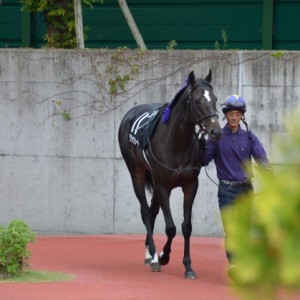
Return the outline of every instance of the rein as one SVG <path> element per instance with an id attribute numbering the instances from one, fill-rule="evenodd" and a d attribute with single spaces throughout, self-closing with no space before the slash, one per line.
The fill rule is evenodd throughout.
<path id="1" fill-rule="evenodd" d="M 197 167 L 183 168 L 184 166 L 187 162 L 194 148 L 195 144 L 198 140 L 198 143 L 203 136 L 204 138 L 204 136 L 203 132 L 200 139 L 199 136 L 199 135 L 201 131 L 200 129 L 199 132 L 194 134 L 198 137 L 194 141 L 191 148 L 190 153 L 187 157 L 186 161 L 183 163 L 181 167 L 177 168 L 172 168 L 161 162 L 160 162 L 154 154 L 151 145 L 149 138 L 148 140 L 149 152 L 157 164 L 158 164 L 166 169 L 174 172 L 175 171 L 179 171 L 181 174 L 181 172 L 195 170 L 200 171 L 201 167 Z M 148 161 L 147 162 L 149 165 L 151 167 Z"/>

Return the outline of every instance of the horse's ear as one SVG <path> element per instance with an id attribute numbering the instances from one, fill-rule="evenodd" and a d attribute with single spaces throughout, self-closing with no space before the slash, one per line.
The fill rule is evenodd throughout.
<path id="1" fill-rule="evenodd" d="M 195 83 L 195 76 L 193 71 L 192 70 L 189 74 L 188 81 L 191 86 L 193 86 Z"/>
<path id="2" fill-rule="evenodd" d="M 205 79 L 206 81 L 210 83 L 212 79 L 212 73 L 211 69 L 210 69 L 208 74 Z"/>

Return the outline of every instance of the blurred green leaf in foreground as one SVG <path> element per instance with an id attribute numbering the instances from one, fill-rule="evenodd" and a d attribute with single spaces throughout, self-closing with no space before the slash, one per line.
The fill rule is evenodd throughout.
<path id="1" fill-rule="evenodd" d="M 264 191 L 256 195 L 252 207 L 249 199 L 245 198 L 234 207 L 229 208 L 225 211 L 224 216 L 229 228 L 228 245 L 234 256 L 234 262 L 237 266 L 235 274 L 235 288 L 243 299 L 259 299 L 264 300 L 285 299 L 293 299 L 300 290 L 300 120 L 300 110 L 286 122 L 287 135 L 282 140 L 278 139 L 276 145 L 279 157 L 286 163 L 286 167 L 280 167 L 273 175 L 261 169 Z M 250 213 L 252 217 L 250 236 L 244 221 L 248 219 Z M 237 217 L 236 209 L 240 210 Z"/>

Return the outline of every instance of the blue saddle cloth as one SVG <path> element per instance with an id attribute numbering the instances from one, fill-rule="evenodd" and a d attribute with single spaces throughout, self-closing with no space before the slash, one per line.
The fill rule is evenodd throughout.
<path id="1" fill-rule="evenodd" d="M 129 134 L 129 141 L 138 147 L 142 149 L 146 148 L 148 144 L 148 142 L 152 135 L 160 118 L 163 113 L 166 106 L 166 105 L 157 104 L 152 106 L 153 109 L 149 111 L 145 112 L 136 119 L 133 125 Z"/>

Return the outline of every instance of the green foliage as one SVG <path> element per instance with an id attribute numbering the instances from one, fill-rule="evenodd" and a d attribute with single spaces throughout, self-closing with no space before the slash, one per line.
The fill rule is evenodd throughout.
<path id="1" fill-rule="evenodd" d="M 65 121 L 70 121 L 71 120 L 71 116 L 70 112 L 66 111 L 65 110 L 62 114 L 63 117 Z"/>
<path id="2" fill-rule="evenodd" d="M 278 169 L 275 176 L 261 169 L 265 183 L 266 190 L 255 197 L 253 208 L 249 204 L 249 199 L 243 199 L 236 207 L 228 209 L 224 214 L 229 230 L 228 239 L 228 246 L 234 255 L 237 268 L 235 275 L 237 289 L 245 299 L 291 299 L 287 294 L 300 288 L 300 257 L 299 253 L 300 245 L 300 187 L 299 183 L 300 173 L 300 125 L 299 121 L 300 111 L 290 118 L 286 126 L 288 134 L 283 142 L 278 142 L 279 155 L 290 163 L 287 167 Z M 252 224 L 250 238 L 245 221 L 252 213 Z M 240 210 L 237 217 L 235 213 L 236 209 Z"/>
<path id="3" fill-rule="evenodd" d="M 77 45 L 75 27 L 74 2 L 69 0 L 20 0 L 22 5 L 22 9 L 34 13 L 43 13 L 46 21 L 47 27 L 47 33 L 44 38 L 47 42 L 47 46 L 51 48 L 76 48 Z M 89 7 L 96 3 L 103 3 L 103 0 L 81 0 L 82 4 Z M 87 28 L 84 28 L 85 33 L 87 32 Z"/>
<path id="4" fill-rule="evenodd" d="M 281 58 L 282 57 L 284 53 L 281 51 L 277 51 L 272 53 L 272 57 L 276 58 L 277 59 Z"/>
<path id="5" fill-rule="evenodd" d="M 166 48 L 168 50 L 172 50 L 177 46 L 179 45 L 177 44 L 176 40 L 170 40 L 172 41 L 168 42 L 168 44 Z"/>
<path id="6" fill-rule="evenodd" d="M 222 30 L 222 34 L 221 32 L 222 40 L 222 49 L 225 50 L 227 48 L 228 36 L 225 30 L 223 28 Z M 214 46 L 215 50 L 221 50 L 221 43 L 219 41 L 215 41 L 215 42 Z"/>
<path id="7" fill-rule="evenodd" d="M 123 51 L 128 49 L 125 47 L 123 48 L 117 48 L 114 52 L 111 57 L 111 63 L 106 66 L 106 77 L 108 77 L 109 92 L 111 97 L 126 91 L 126 86 L 129 81 L 134 79 L 134 77 L 138 74 L 139 70 L 139 62 L 144 55 L 145 51 L 140 49 L 133 51 L 129 52 Z M 103 77 L 99 73 L 99 78 Z"/>
<path id="8" fill-rule="evenodd" d="M 0 273 L 4 276 L 10 276 L 19 275 L 23 272 L 23 268 L 26 264 L 27 259 L 30 257 L 30 252 L 27 248 L 27 243 L 35 241 L 35 235 L 24 221 L 18 220 L 13 220 L 7 228 L 0 226 Z"/>
<path id="9" fill-rule="evenodd" d="M 114 95 L 118 93 L 119 88 L 123 91 L 125 91 L 125 87 L 127 82 L 130 80 L 130 76 L 127 74 L 122 75 L 124 76 L 120 75 L 115 75 L 117 76 L 113 79 L 110 79 L 108 83 L 109 83 L 110 89 L 110 93 Z"/>

